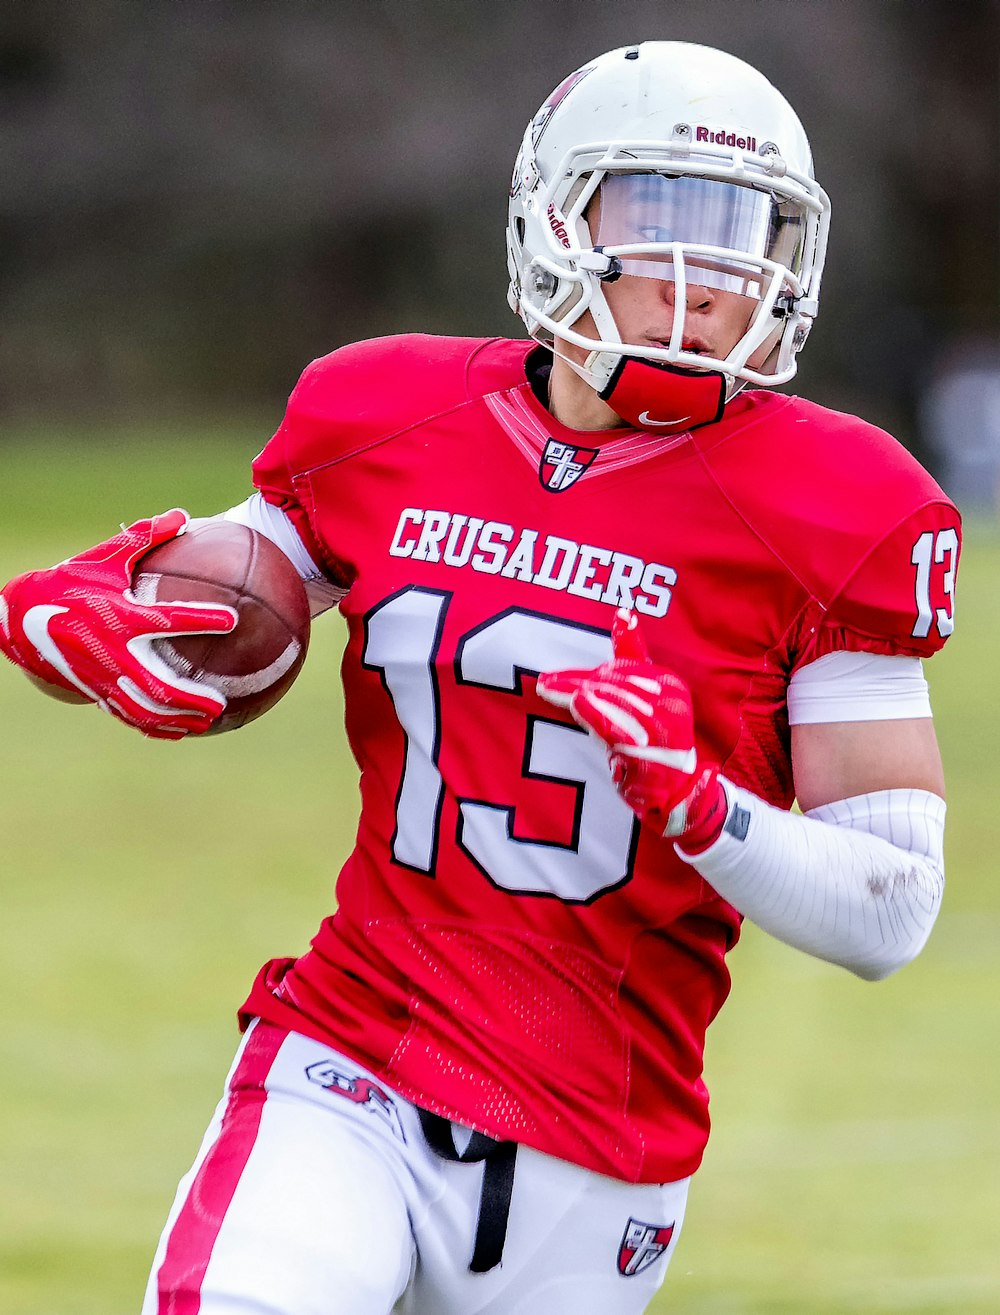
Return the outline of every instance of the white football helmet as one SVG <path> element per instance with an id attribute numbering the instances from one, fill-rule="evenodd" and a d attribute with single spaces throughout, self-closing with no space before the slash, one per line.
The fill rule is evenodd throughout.
<path id="1" fill-rule="evenodd" d="M 816 312 L 830 216 L 829 199 L 813 178 L 811 151 L 803 127 L 784 97 L 757 70 L 725 52 L 686 43 L 648 42 L 603 54 L 564 79 L 536 114 L 525 134 L 512 179 L 507 237 L 511 304 L 535 339 L 558 350 L 557 338 L 588 351 L 584 364 L 566 359 L 622 417 L 643 425 L 649 409 L 640 406 L 651 390 L 663 404 L 678 387 L 676 425 L 719 418 L 726 401 L 745 384 L 778 385 L 789 382 Z M 623 342 L 601 287 L 624 274 L 657 278 L 675 284 L 671 338 L 661 344 Z M 745 333 L 723 360 L 683 348 L 687 287 L 694 285 L 733 291 L 749 298 L 752 309 Z M 587 311 L 597 335 L 576 326 Z"/>

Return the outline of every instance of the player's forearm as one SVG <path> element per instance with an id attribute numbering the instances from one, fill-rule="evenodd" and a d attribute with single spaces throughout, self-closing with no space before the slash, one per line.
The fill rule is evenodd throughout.
<path id="1" fill-rule="evenodd" d="M 868 980 L 882 979 L 914 958 L 926 942 L 938 912 L 944 887 L 943 852 L 944 800 L 921 790 L 886 790 L 813 809 L 807 816 L 784 812 L 726 781 L 729 812 L 723 833 L 713 845 L 695 857 L 679 852 L 730 903 L 764 930 L 798 949 L 842 966 Z"/>

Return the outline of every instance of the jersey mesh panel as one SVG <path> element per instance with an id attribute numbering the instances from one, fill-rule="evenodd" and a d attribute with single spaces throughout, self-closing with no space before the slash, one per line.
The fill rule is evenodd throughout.
<path id="1" fill-rule="evenodd" d="M 526 1104 L 516 1094 L 527 1086 L 540 1088 L 532 1094 L 558 1118 L 558 1102 L 551 1102 L 544 1091 L 544 1074 L 538 1073 L 538 1053 L 577 1056 L 579 1083 L 573 1099 L 582 1107 L 605 1109 L 612 1123 L 624 1108 L 627 1092 L 627 1058 L 617 1006 L 618 975 L 590 955 L 558 942 L 492 930 L 488 939 L 466 929 L 425 923 L 417 924 L 369 923 L 369 937 L 407 974 L 413 986 L 412 1023 L 385 1072 L 405 1094 L 408 1084 L 426 1085 L 426 1075 L 447 1063 L 456 1072 L 466 1068 L 465 1081 L 475 1085 L 479 1107 L 489 1116 L 495 1114 L 533 1141 L 537 1122 L 526 1114 Z M 447 1028 L 447 1054 L 440 1044 L 440 1026 L 453 1010 L 462 1010 L 470 1045 L 467 1065 L 454 1052 L 454 1028 Z M 607 1150 L 618 1156 L 622 1150 L 613 1136 L 596 1134 Z M 473 1047 L 473 1037 L 488 1038 L 488 1054 L 479 1055 Z"/>

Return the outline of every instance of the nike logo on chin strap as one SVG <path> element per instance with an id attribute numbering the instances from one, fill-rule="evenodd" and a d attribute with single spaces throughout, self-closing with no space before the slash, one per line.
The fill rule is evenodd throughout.
<path id="1" fill-rule="evenodd" d="M 639 415 L 638 419 L 640 424 L 654 426 L 678 426 L 694 418 L 690 415 L 674 419 L 664 420 L 657 420 L 652 418 L 647 411 L 643 411 Z"/>
<path id="2" fill-rule="evenodd" d="M 49 632 L 49 625 L 54 616 L 67 612 L 68 608 L 56 605 L 38 605 L 29 609 L 24 615 L 21 628 L 25 636 L 42 659 L 58 672 L 61 676 L 89 699 L 99 701 L 98 696 L 75 675 L 57 644 Z"/>

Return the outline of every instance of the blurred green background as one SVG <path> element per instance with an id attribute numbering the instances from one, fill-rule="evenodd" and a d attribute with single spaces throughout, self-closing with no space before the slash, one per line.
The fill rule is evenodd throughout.
<path id="1" fill-rule="evenodd" d="M 503 233 L 510 168 L 526 121 L 567 71 L 602 50 L 650 37 L 716 44 L 758 65 L 789 96 L 805 123 L 835 212 L 823 304 L 795 388 L 888 427 L 919 454 L 971 512 L 955 640 L 928 668 L 950 783 L 948 900 L 928 950 L 897 978 L 872 987 L 747 931 L 732 960 L 735 993 L 709 1039 L 715 1133 L 693 1193 L 683 1241 L 657 1309 L 701 1315 L 1000 1311 L 1000 1064 L 997 1060 L 1000 942 L 994 752 L 1000 721 L 989 698 L 997 632 L 1000 309 L 1000 0 L 548 0 L 367 0 L 35 0 L 0 7 L 0 576 L 67 556 L 133 518 L 177 503 L 207 515 L 246 496 L 250 459 L 268 437 L 302 365 L 348 339 L 407 330 L 518 335 L 505 301 Z M 156 1236 L 218 1096 L 236 1040 L 234 1012 L 261 960 L 302 949 L 330 902 L 334 876 L 353 839 L 357 794 L 338 701 L 339 621 L 335 614 L 316 625 L 313 654 L 292 694 L 266 718 L 236 734 L 189 745 L 148 744 L 92 710 L 57 705 L 0 668 L 0 724 L 5 752 L 0 793 L 0 964 L 0 1312 L 4 1315 L 126 1315 L 137 1310 Z"/>
<path id="2" fill-rule="evenodd" d="M 94 710 L 51 702 L 8 668 L 0 669 L 0 709 L 5 765 L 0 803 L 3 996 L 0 1063 L 0 1308 L 4 1315 L 123 1315 L 136 1311 L 156 1237 L 217 1100 L 236 1042 L 234 1011 L 263 959 L 301 950 L 330 904 L 334 877 L 352 842 L 356 816 L 355 777 L 343 736 L 337 677 L 343 626 L 335 612 L 316 623 L 311 655 L 293 691 L 266 718 L 236 733 L 186 745 L 146 742 Z M 947 900 L 929 947 L 915 963 L 885 983 L 871 985 L 787 949 L 749 927 L 732 958 L 734 993 L 709 1037 L 708 1072 L 716 1127 L 704 1167 L 695 1180 L 684 1237 L 656 1310 L 698 1315 L 831 1315 L 835 1312 L 997 1312 L 1000 1308 L 1000 1063 L 998 1057 L 1000 894 L 992 857 L 1000 845 L 995 760 L 1000 722 L 986 679 L 1000 640 L 994 585 L 1000 571 L 1000 534 L 992 522 L 969 526 L 956 639 L 928 667 L 950 785 Z M 5 572 L 52 561 L 140 514 L 178 502 L 207 514 L 241 494 L 256 434 L 191 429 L 145 434 L 8 435 L 0 556 Z"/>

